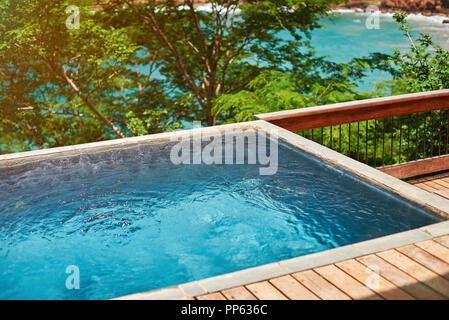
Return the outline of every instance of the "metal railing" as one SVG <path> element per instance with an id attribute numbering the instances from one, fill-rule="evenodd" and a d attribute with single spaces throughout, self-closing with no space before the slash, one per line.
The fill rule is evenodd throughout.
<path id="1" fill-rule="evenodd" d="M 440 171 L 449 170 L 449 90 L 436 91 L 364 100 L 264 114 L 254 116 L 259 120 L 264 120 L 289 130 L 371 166 L 399 178 L 406 178 Z"/>

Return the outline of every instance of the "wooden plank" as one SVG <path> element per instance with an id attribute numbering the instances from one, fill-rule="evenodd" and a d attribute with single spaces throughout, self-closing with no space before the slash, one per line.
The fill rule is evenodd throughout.
<path id="1" fill-rule="evenodd" d="M 339 269 L 334 265 L 325 266 L 313 269 L 330 282 L 348 295 L 353 299 L 368 300 L 376 300 L 383 299 L 374 292 L 364 285 L 354 279 L 344 272 Z"/>
<path id="2" fill-rule="evenodd" d="M 405 115 L 436 110 L 445 109 L 449 107 L 449 90 L 441 90 L 437 91 L 396 96 L 340 103 L 336 104 L 270 113 L 257 115 L 253 118 L 267 121 L 291 131 L 299 131 L 367 120 L 387 118 L 393 116 Z"/>
<path id="3" fill-rule="evenodd" d="M 449 169 L 449 155 L 442 156 L 431 158 L 414 161 L 377 168 L 381 171 L 385 173 L 395 177 L 399 179 L 403 179 L 426 174 L 447 170 Z"/>
<path id="4" fill-rule="evenodd" d="M 414 185 L 419 188 L 427 191 L 433 193 L 437 192 L 438 190 L 435 189 L 423 183 L 418 183 Z"/>
<path id="5" fill-rule="evenodd" d="M 343 262 L 337 263 L 336 266 L 341 269 L 354 278 L 365 285 L 372 290 L 377 293 L 384 298 L 390 300 L 415 300 L 413 297 L 384 278 L 377 273 L 355 260 L 351 259 Z"/>
<path id="6" fill-rule="evenodd" d="M 409 246 L 404 246 L 396 249 L 427 268 L 432 271 L 447 279 L 449 278 L 449 264 L 448 264 L 432 255 L 424 250 L 416 246 L 412 245 L 407 245 Z"/>
<path id="7" fill-rule="evenodd" d="M 449 297 L 449 281 L 430 270 L 426 268 L 420 264 L 401 253 L 395 250 L 388 250 L 388 251 L 377 253 L 378 256 L 387 261 L 429 287 L 446 297 Z"/>
<path id="8" fill-rule="evenodd" d="M 421 300 L 441 300 L 445 299 L 443 296 L 437 293 L 433 290 L 423 284 L 419 282 L 414 278 L 379 257 L 375 255 L 370 255 L 362 257 L 355 259 L 372 270 L 378 270 L 381 276 L 408 293 L 414 297 Z"/>
<path id="9" fill-rule="evenodd" d="M 449 191 L 447 190 L 439 190 L 435 192 L 437 194 L 447 199 L 449 199 Z"/>
<path id="10" fill-rule="evenodd" d="M 248 285 L 246 285 L 246 288 L 255 296 L 260 300 L 288 300 L 283 294 L 267 281 L 262 281 L 264 282 L 255 283 Z"/>
<path id="11" fill-rule="evenodd" d="M 212 293 L 196 297 L 197 300 L 226 300 L 226 298 L 219 292 L 215 292 L 217 293 Z"/>
<path id="12" fill-rule="evenodd" d="M 431 181 L 437 184 L 440 184 L 442 186 L 446 189 L 449 190 L 449 182 L 444 181 L 443 179 L 436 179 Z"/>
<path id="13" fill-rule="evenodd" d="M 449 248 L 445 247 L 438 243 L 432 240 L 428 240 L 414 244 L 417 246 L 428 252 L 434 256 L 438 258 L 447 263 L 449 263 Z"/>
<path id="14" fill-rule="evenodd" d="M 423 182 L 416 182 L 418 183 L 413 184 L 417 187 L 422 189 L 433 193 L 433 192 L 437 191 L 437 190 L 427 185 Z"/>
<path id="15" fill-rule="evenodd" d="M 291 275 L 316 295 L 322 299 L 327 300 L 350 300 L 351 298 L 311 269 L 293 274 Z"/>
<path id="16" fill-rule="evenodd" d="M 433 179 L 430 177 L 426 178 L 422 178 L 410 180 L 407 181 L 407 183 L 415 185 L 419 183 L 423 183 L 429 181 L 430 181 Z"/>
<path id="17" fill-rule="evenodd" d="M 319 298 L 314 294 L 306 288 L 291 276 L 285 276 L 269 280 L 272 284 L 291 300 L 319 300 Z"/>
<path id="18" fill-rule="evenodd" d="M 435 181 L 427 181 L 423 183 L 437 190 L 444 190 L 447 189 L 443 186 L 439 184 L 434 182 Z"/>
<path id="19" fill-rule="evenodd" d="M 444 236 L 440 237 L 434 239 L 435 241 L 444 246 L 448 248 L 449 248 L 449 235 Z"/>
<path id="20" fill-rule="evenodd" d="M 241 287 L 237 287 L 221 291 L 222 294 L 229 300 L 257 300 L 257 298 L 249 291 L 244 287 L 240 286 Z"/>

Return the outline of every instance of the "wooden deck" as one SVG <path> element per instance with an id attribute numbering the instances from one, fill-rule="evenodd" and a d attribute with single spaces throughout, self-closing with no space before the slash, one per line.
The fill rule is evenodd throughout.
<path id="1" fill-rule="evenodd" d="M 449 230 L 447 235 L 402 247 L 357 258 L 284 276 L 195 297 L 198 300 L 328 300 L 375 299 L 400 300 L 449 299 Z M 437 176 L 411 181 L 414 185 L 443 197 L 449 199 L 449 173 Z"/>
<path id="2" fill-rule="evenodd" d="M 439 175 L 420 179 L 411 181 L 408 182 L 420 188 L 438 195 L 444 198 L 449 199 L 449 173 L 445 173 Z"/>

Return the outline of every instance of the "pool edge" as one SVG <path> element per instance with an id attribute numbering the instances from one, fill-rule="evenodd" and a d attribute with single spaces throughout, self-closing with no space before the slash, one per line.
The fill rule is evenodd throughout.
<path id="1" fill-rule="evenodd" d="M 196 296 L 261 281 L 288 274 L 340 262 L 349 259 L 361 257 L 370 254 L 431 239 L 440 235 L 449 233 L 449 220 L 398 233 L 328 250 L 242 270 L 169 287 L 115 298 L 112 300 L 127 300 L 144 299 L 155 300 L 190 299 Z M 261 120 L 252 122 L 257 128 L 265 132 L 276 132 L 277 137 L 291 146 L 318 158 L 331 165 L 336 166 L 357 176 L 368 182 L 394 193 L 422 207 L 427 208 L 444 219 L 449 219 L 449 201 L 400 180 L 312 141 L 265 121 Z"/>
<path id="2" fill-rule="evenodd" d="M 3 155 L 0 155 L 0 166 L 8 166 L 71 155 L 96 152 L 106 150 L 130 147 L 145 144 L 162 143 L 188 136 L 193 137 L 225 130 L 243 130 L 252 129 L 275 134 L 278 138 L 291 146 L 318 158 L 331 165 L 342 169 L 370 183 L 380 187 L 424 208 L 428 208 L 434 213 L 447 220 L 449 219 L 449 201 L 407 183 L 296 134 L 262 120 L 255 121 L 157 134 L 70 146 Z M 158 300 L 187 299 L 199 295 L 251 283 L 265 280 L 295 272 L 363 256 L 370 253 L 378 252 L 392 248 L 411 244 L 449 233 L 449 220 L 407 231 L 303 256 L 246 269 L 226 274 L 155 290 L 118 297 L 113 299 L 154 299 Z"/>
<path id="3" fill-rule="evenodd" d="M 399 247 L 410 245 L 423 241 L 432 239 L 436 237 L 448 234 L 449 230 L 449 221 L 444 221 L 438 223 L 386 236 L 310 254 L 298 257 L 241 270 L 234 272 L 185 283 L 160 289 L 127 295 L 111 299 L 112 300 L 170 300 L 191 299 L 196 296 L 206 294 L 263 281 L 278 277 L 319 267 L 330 265 L 350 259 L 360 258 L 367 255 L 384 251 Z"/>
<path id="4" fill-rule="evenodd" d="M 132 147 L 142 145 L 158 144 L 176 141 L 180 139 L 188 137 L 195 138 L 204 135 L 212 135 L 218 132 L 223 132 L 227 130 L 261 130 L 260 124 L 265 121 L 258 120 L 242 123 L 236 123 L 217 126 L 205 127 L 187 130 L 177 130 L 170 132 L 131 137 L 89 143 L 67 146 L 44 149 L 0 155 L 0 168 L 5 167 L 19 165 L 37 161 L 68 156 L 105 151 L 115 149 Z"/>
<path id="5" fill-rule="evenodd" d="M 271 131 L 276 130 L 279 139 L 294 147 L 315 157 L 331 165 L 342 169 L 360 178 L 385 190 L 393 193 L 405 199 L 422 207 L 429 209 L 434 213 L 444 219 L 449 220 L 449 201 L 441 197 L 419 188 L 353 159 L 294 133 L 267 122 L 263 121 L 257 124 L 260 129 L 266 131 Z"/>

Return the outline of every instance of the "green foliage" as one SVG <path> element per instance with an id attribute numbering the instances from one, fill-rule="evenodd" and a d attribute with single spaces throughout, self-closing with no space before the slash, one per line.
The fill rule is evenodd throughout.
<path id="1" fill-rule="evenodd" d="M 381 166 L 414 160 L 447 153 L 443 142 L 447 140 L 449 112 L 444 110 L 385 119 L 373 120 L 357 123 L 351 125 L 345 124 L 331 128 L 326 128 L 307 131 L 300 133 L 308 138 L 332 148 L 340 152 L 373 166 Z M 402 53 L 396 48 L 394 56 L 382 61 L 382 58 L 371 64 L 386 70 L 391 67 L 390 73 L 394 76 L 394 79 L 378 83 L 372 96 L 386 96 L 442 89 L 448 88 L 449 82 L 449 53 L 440 47 L 435 45 L 429 35 L 421 34 L 416 40 L 412 38 L 406 19 L 406 14 L 397 14 L 393 17 L 400 24 L 400 28 L 410 42 L 411 47 L 409 51 Z M 435 126 L 440 129 L 434 130 Z"/>
<path id="2" fill-rule="evenodd" d="M 197 2 L 186 0 L 181 8 L 179 1 L 150 1 L 143 3 L 125 0 L 102 1 L 93 11 L 94 0 L 3 0 L 0 5 L 0 153 L 74 144 L 126 136 L 147 134 L 180 128 L 187 121 L 200 120 L 209 125 L 226 122 L 251 120 L 254 114 L 366 98 L 374 94 L 357 94 L 355 82 L 372 68 L 394 71 L 381 54 L 343 64 L 330 63 L 325 57 L 318 57 L 310 45 L 310 31 L 319 27 L 319 17 L 328 13 L 328 5 L 336 0 L 209 1 L 211 12 L 197 10 Z M 65 10 L 69 4 L 79 6 L 81 15 L 80 29 L 66 29 L 65 24 L 68 15 Z"/>
<path id="3" fill-rule="evenodd" d="M 327 65 L 315 57 L 308 38 L 310 31 L 318 27 L 319 15 L 325 15 L 332 0 L 210 1 L 211 12 L 196 10 L 197 2 L 186 0 L 181 8 L 178 1 L 150 1 L 143 3 L 121 0 L 100 1 L 88 0 L 5 0 L 0 3 L 0 153 L 66 145 L 107 139 L 119 136 L 147 134 L 179 128 L 184 121 L 201 120 L 209 125 L 235 119 L 234 111 L 225 111 L 217 116 L 214 107 L 220 96 L 237 94 L 253 81 L 257 82 L 266 71 L 298 75 L 302 73 L 311 75 L 299 94 L 306 100 L 306 92 L 320 92 L 321 88 L 313 83 L 317 75 L 328 72 Z M 64 11 L 71 4 L 80 8 L 80 29 L 66 29 L 65 24 L 68 14 Z M 290 37 L 287 42 L 281 32 L 288 33 Z M 330 99 L 340 100 L 335 90 L 335 97 Z M 101 2 L 92 11 L 92 5 Z M 283 91 L 288 94 L 291 87 Z"/>
<path id="4" fill-rule="evenodd" d="M 406 21 L 407 15 L 403 13 L 394 14 L 394 19 L 400 24 L 400 28 L 409 40 L 411 45 L 410 52 L 402 53 L 397 49 L 395 50 L 394 61 L 399 67 L 401 74 L 401 78 L 403 78 L 409 92 L 419 92 L 443 89 L 449 88 L 449 52 L 443 49 L 442 47 L 435 44 L 429 34 L 421 33 L 417 39 L 413 39 L 410 33 L 410 28 Z"/>
<path id="5" fill-rule="evenodd" d="M 429 34 L 421 33 L 415 40 L 410 33 L 410 27 L 407 23 L 407 14 L 402 13 L 394 14 L 394 18 L 400 25 L 400 30 L 403 31 L 410 43 L 410 51 L 402 54 L 397 48 L 392 61 L 397 65 L 399 72 L 394 83 L 393 90 L 402 93 L 422 92 L 449 88 L 449 52 L 434 43 Z M 441 150 L 441 143 L 442 135 L 446 134 L 446 140 L 447 138 L 449 116 L 447 111 L 429 112 L 429 113 L 414 115 L 409 118 L 411 122 L 410 133 L 412 144 L 409 151 L 412 155 L 412 159 L 421 159 L 429 156 L 448 152 L 445 150 Z M 405 137 L 400 138 L 400 131 L 396 130 L 394 134 L 399 143 L 404 142 Z M 433 128 L 434 124 L 438 124 L 439 132 L 435 132 Z M 400 160 L 396 157 L 395 162 Z"/>
<path id="6" fill-rule="evenodd" d="M 369 97 L 369 95 L 360 94 L 355 91 L 356 85 L 347 80 L 337 79 L 333 78 L 329 79 L 323 79 L 316 76 L 298 75 L 291 72 L 284 72 L 273 70 L 265 70 L 258 76 L 249 83 L 245 89 L 233 94 L 224 94 L 217 99 L 215 104 L 214 111 L 219 114 L 229 122 L 240 121 L 248 121 L 252 120 L 254 115 L 258 114 L 306 107 L 360 99 Z"/>
<path id="7" fill-rule="evenodd" d="M 374 96 L 378 97 L 391 96 L 405 94 L 409 93 L 407 83 L 404 79 L 400 78 L 396 78 L 398 79 L 392 79 L 383 81 L 379 83 L 375 84 L 374 95 Z"/>
<path id="8" fill-rule="evenodd" d="M 310 72 L 315 58 L 311 49 L 308 36 L 313 29 L 319 27 L 318 20 L 321 15 L 327 14 L 329 4 L 337 1 L 331 0 L 311 0 L 223 1 L 219 0 L 206 2 L 210 7 L 210 12 L 195 9 L 197 2 L 185 0 L 181 9 L 178 1 L 149 1 L 144 5 L 125 0 L 111 0 L 105 8 L 105 19 L 118 28 L 126 27 L 131 30 L 136 42 L 143 46 L 144 56 L 150 60 L 154 58 L 155 68 L 165 83 L 166 95 L 170 105 L 176 107 L 176 114 L 184 120 L 201 120 L 209 125 L 229 121 L 225 114 L 217 114 L 215 104 L 220 95 L 237 94 L 266 69 L 285 72 Z M 160 95 L 155 89 L 153 95 Z"/>
<path id="9" fill-rule="evenodd" d="M 356 123 L 333 126 L 332 131 L 330 127 L 321 129 L 309 130 L 299 133 L 305 137 L 372 166 L 380 167 L 380 166 L 406 162 L 446 153 L 444 143 L 447 138 L 447 128 L 449 117 L 449 110 L 430 113 L 383 119 L 364 121 Z M 432 120 L 435 125 L 441 125 L 441 130 L 432 131 Z M 323 131 L 323 138 L 320 137 Z"/>
<path id="10" fill-rule="evenodd" d="M 130 42 L 126 32 L 99 23 L 89 5 L 93 1 L 39 0 L 3 0 L 0 6 L 0 117 L 0 152 L 11 152 L 37 148 L 42 148 L 87 142 L 114 137 L 127 127 L 121 116 L 124 111 L 123 103 L 119 103 L 114 94 L 117 90 L 117 84 L 131 57 L 139 47 Z M 69 15 L 64 10 L 70 5 L 77 5 L 80 9 L 80 29 L 66 29 L 66 20 Z"/>

